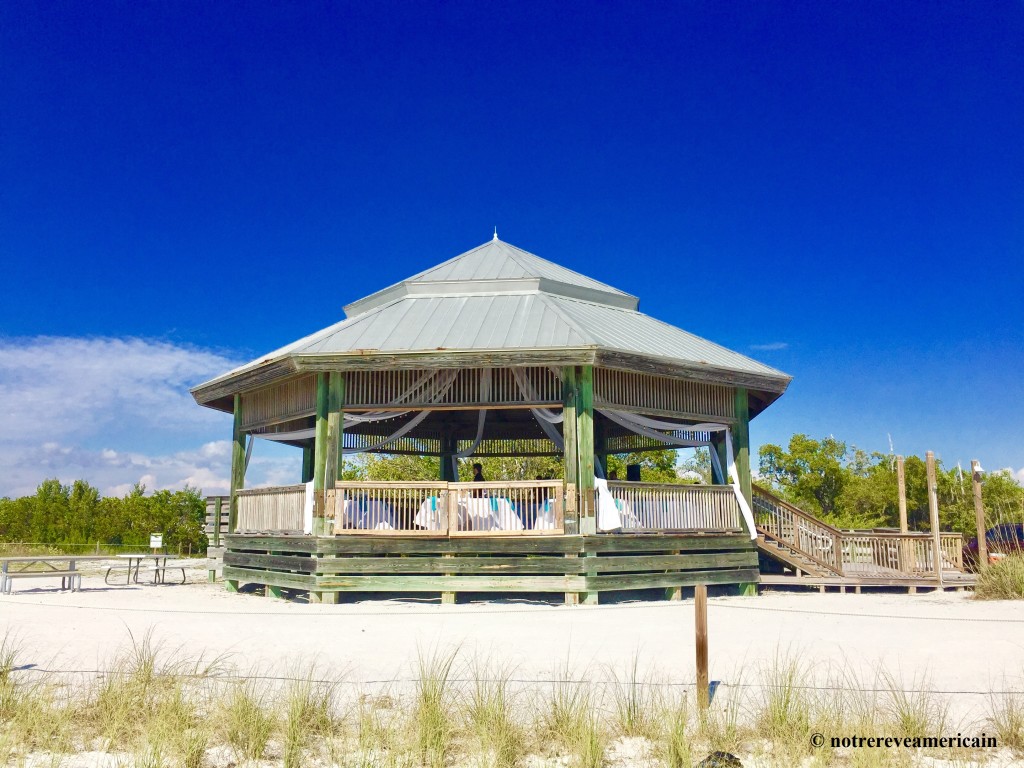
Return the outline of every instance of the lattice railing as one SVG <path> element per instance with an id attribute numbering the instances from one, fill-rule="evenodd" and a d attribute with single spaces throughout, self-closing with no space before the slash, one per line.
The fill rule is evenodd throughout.
<path id="1" fill-rule="evenodd" d="M 738 532 L 743 529 L 739 504 L 731 486 L 716 486 L 608 481 L 608 488 L 616 507 L 615 514 L 621 522 L 623 530 L 665 531 L 670 530 L 715 530 Z"/>
<path id="2" fill-rule="evenodd" d="M 238 490 L 238 514 L 235 528 L 235 532 L 292 531 L 302 531 L 306 489 L 304 484 L 286 486 Z"/>

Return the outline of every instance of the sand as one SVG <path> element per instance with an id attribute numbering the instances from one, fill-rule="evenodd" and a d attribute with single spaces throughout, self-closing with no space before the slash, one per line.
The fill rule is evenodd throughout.
<path id="1" fill-rule="evenodd" d="M 98 670 L 150 630 L 164 649 L 188 656 L 222 657 L 239 670 L 288 675 L 312 664 L 325 676 L 364 684 L 412 677 L 418 652 L 458 646 L 461 659 L 487 659 L 513 668 L 516 680 L 547 680 L 567 663 L 582 676 L 601 678 L 611 670 L 624 671 L 638 656 L 641 667 L 670 682 L 694 681 L 693 602 L 653 602 L 571 607 L 509 601 L 448 605 L 414 601 L 376 600 L 337 605 L 305 604 L 226 591 L 222 583 L 208 584 L 199 565 L 186 585 L 105 586 L 101 574 L 87 575 L 80 593 L 61 592 L 45 581 L 19 582 L 15 595 L 0 597 L 0 631 L 18 639 L 24 649 L 22 662 L 53 670 Z M 970 721 L 983 717 L 988 691 L 1024 688 L 1024 602 L 975 602 L 969 593 L 867 594 L 769 593 L 756 597 L 711 597 L 708 610 L 711 679 L 722 681 L 723 688 L 756 681 L 758 667 L 781 654 L 801 657 L 824 681 L 827 669 L 848 668 L 870 684 L 882 667 L 912 689 L 928 686 L 947 695 L 954 716 Z"/>

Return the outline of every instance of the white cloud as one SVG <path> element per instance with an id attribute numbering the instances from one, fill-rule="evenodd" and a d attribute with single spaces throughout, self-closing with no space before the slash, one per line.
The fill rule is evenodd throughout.
<path id="1" fill-rule="evenodd" d="M 750 348 L 757 351 L 778 351 L 787 349 L 790 345 L 786 342 L 768 342 L 770 343 L 755 344 L 751 345 Z"/>
<path id="2" fill-rule="evenodd" d="M 0 495 L 29 495 L 44 478 L 57 477 L 64 483 L 83 478 L 107 494 L 123 494 L 139 481 L 150 490 L 197 487 L 210 494 L 227 491 L 230 465 L 230 417 L 195 404 L 188 388 L 237 366 L 239 361 L 210 351 L 165 342 L 142 339 L 39 337 L 26 339 L 0 340 Z M 268 448 L 262 441 L 256 446 L 247 475 L 247 485 L 297 481 L 299 452 Z"/>

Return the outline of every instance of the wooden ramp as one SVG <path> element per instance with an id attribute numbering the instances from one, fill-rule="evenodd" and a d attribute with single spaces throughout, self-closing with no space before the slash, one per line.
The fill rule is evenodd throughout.
<path id="1" fill-rule="evenodd" d="M 832 576 L 761 574 L 761 587 L 800 587 L 809 588 L 816 587 L 822 593 L 831 588 L 841 592 L 851 590 L 857 594 L 866 589 L 905 589 L 912 593 L 922 590 L 928 591 L 954 589 L 960 591 L 974 587 L 976 580 L 975 574 L 955 572 L 945 572 L 941 587 L 935 579 L 930 578 L 926 579 L 903 576 L 896 578 L 864 578 L 853 576 Z"/>
<path id="2" fill-rule="evenodd" d="M 937 587 L 940 581 L 936 569 L 936 559 L 941 563 L 943 585 L 962 588 L 974 585 L 974 576 L 963 572 L 961 535 L 953 533 L 941 533 L 937 558 L 934 538 L 931 534 L 884 531 L 844 531 L 830 525 L 755 484 L 753 493 L 759 552 L 781 566 L 782 574 L 762 574 L 762 583 L 791 583 L 802 580 L 809 585 L 847 587 L 853 587 L 856 591 L 865 586 Z"/>

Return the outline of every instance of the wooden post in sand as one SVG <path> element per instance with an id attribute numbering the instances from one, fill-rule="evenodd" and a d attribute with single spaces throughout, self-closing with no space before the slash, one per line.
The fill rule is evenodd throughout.
<path id="1" fill-rule="evenodd" d="M 695 588 L 695 625 L 696 647 L 696 682 L 698 707 L 705 710 L 709 707 L 708 639 L 707 622 L 707 586 L 699 583 Z"/>
<path id="2" fill-rule="evenodd" d="M 900 530 L 902 534 L 908 534 L 908 520 L 906 486 L 904 457 L 899 454 L 896 458 Z M 910 540 L 903 538 L 901 542 L 901 570 L 915 575 L 917 568 L 914 547 Z"/>
<path id="3" fill-rule="evenodd" d="M 982 496 L 981 479 L 982 470 L 979 461 L 973 459 L 971 463 L 974 504 L 975 508 L 978 549 L 977 559 L 979 569 L 988 565 L 988 559 L 985 519 Z"/>
<path id="4" fill-rule="evenodd" d="M 941 538 L 937 494 L 937 486 L 935 459 L 933 451 L 926 451 L 926 470 L 930 519 L 933 538 L 933 559 L 938 588 L 941 592 L 943 587 Z"/>

